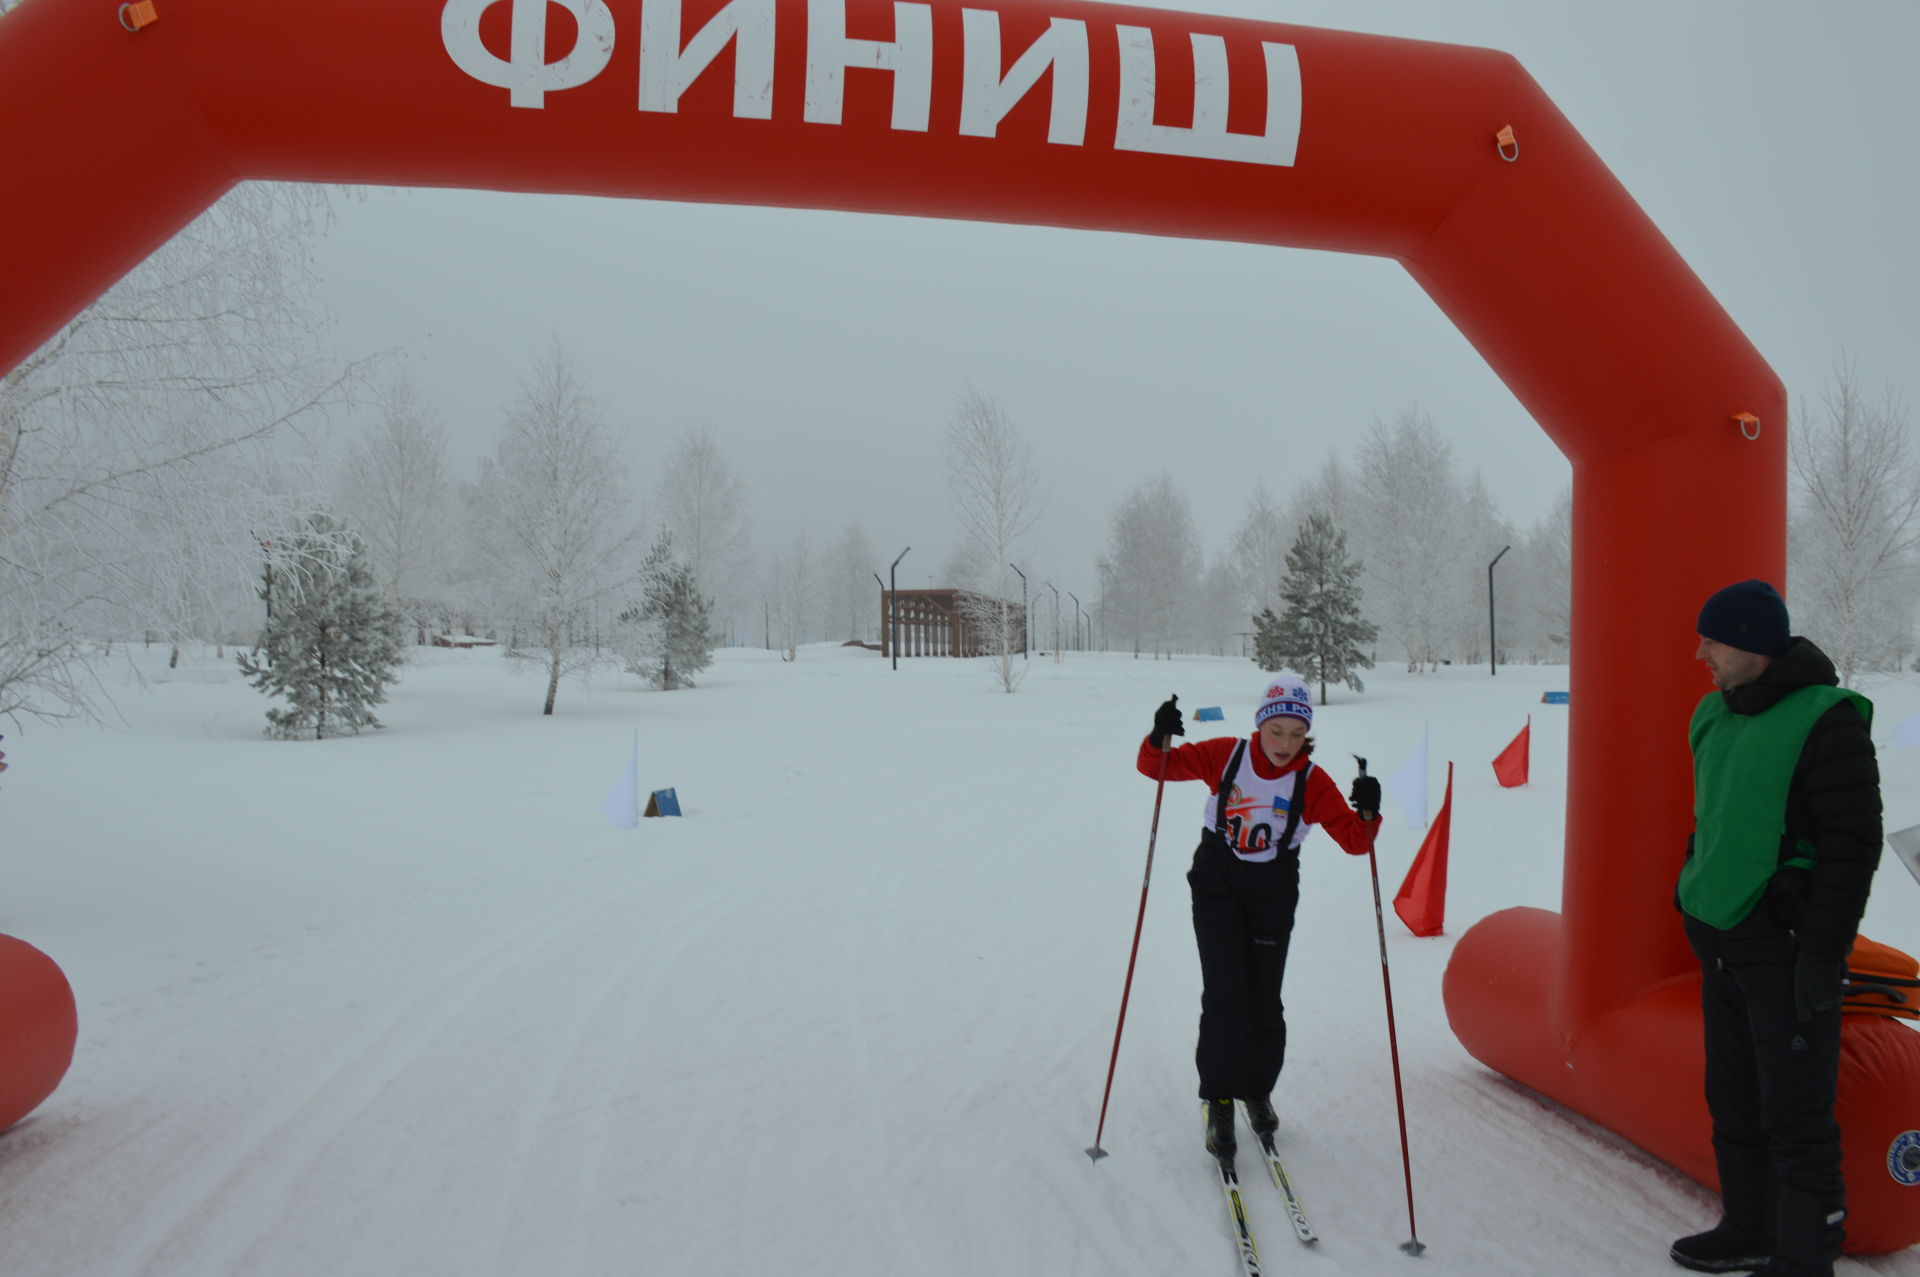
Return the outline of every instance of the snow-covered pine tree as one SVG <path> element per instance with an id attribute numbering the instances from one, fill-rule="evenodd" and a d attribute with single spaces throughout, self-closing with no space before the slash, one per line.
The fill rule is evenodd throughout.
<path id="1" fill-rule="evenodd" d="M 403 650 L 403 618 L 386 602 L 359 537 L 330 514 L 313 513 L 292 534 L 273 539 L 274 570 L 260 593 L 271 611 L 258 651 L 238 654 L 238 666 L 258 691 L 287 700 L 286 710 L 267 710 L 268 734 L 289 740 L 311 733 L 316 740 L 380 725 L 371 708 L 385 700 L 385 686 L 395 682 Z"/>
<path id="2" fill-rule="evenodd" d="M 710 600 L 702 596 L 692 567 L 676 558 L 672 550 L 672 533 L 662 530 L 641 568 L 642 599 L 618 615 L 621 628 L 620 644 L 627 671 L 645 677 L 651 686 L 668 691 L 694 686 L 693 676 L 708 667 L 720 635 L 713 630 Z"/>
<path id="3" fill-rule="evenodd" d="M 1255 618 L 1255 662 L 1268 671 L 1289 668 L 1318 683 L 1323 704 L 1328 681 L 1343 683 L 1358 693 L 1365 690 L 1357 671 L 1373 667 L 1364 647 L 1375 640 L 1378 628 L 1364 619 L 1360 609 L 1362 564 L 1348 557 L 1346 538 L 1326 513 L 1313 513 L 1303 523 L 1286 557 L 1287 573 L 1279 587 L 1285 615 L 1277 618 L 1270 607 Z"/>

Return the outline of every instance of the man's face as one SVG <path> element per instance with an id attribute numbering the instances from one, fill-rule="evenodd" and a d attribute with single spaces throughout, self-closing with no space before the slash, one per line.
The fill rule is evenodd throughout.
<path id="1" fill-rule="evenodd" d="M 1708 667 L 1715 687 L 1725 691 L 1754 682 L 1770 665 L 1772 657 L 1742 650 L 1703 636 L 1694 656 Z"/>

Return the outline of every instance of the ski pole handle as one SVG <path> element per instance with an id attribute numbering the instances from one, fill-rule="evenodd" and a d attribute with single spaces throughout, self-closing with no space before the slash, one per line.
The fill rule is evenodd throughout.
<path id="1" fill-rule="evenodd" d="M 1379 814 L 1378 810 L 1356 805 L 1358 816 L 1363 820 L 1370 821 L 1376 819 Z M 1368 777 L 1367 766 L 1367 760 L 1363 757 L 1355 754 L 1354 757 L 1358 766 L 1358 776 L 1362 778 Z"/>

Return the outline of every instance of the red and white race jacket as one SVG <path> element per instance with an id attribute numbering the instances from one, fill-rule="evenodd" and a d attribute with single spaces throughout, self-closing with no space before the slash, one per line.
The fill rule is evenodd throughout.
<path id="1" fill-rule="evenodd" d="M 1275 860 L 1280 849 L 1273 843 L 1285 830 L 1298 771 L 1309 768 L 1300 819 L 1290 846 L 1296 849 L 1304 842 L 1310 825 L 1321 825 L 1349 855 L 1363 855 L 1372 850 L 1379 821 L 1362 821 L 1347 803 L 1336 782 L 1303 751 L 1282 768 L 1275 768 L 1266 758 L 1256 737 L 1249 738 L 1227 802 L 1227 837 L 1236 855 L 1246 861 L 1261 862 Z M 1203 780 L 1211 795 L 1204 805 L 1202 829 L 1215 829 L 1219 789 L 1239 738 L 1221 737 L 1180 745 L 1165 754 L 1144 737 L 1137 758 L 1137 770 L 1150 778 L 1158 778 L 1164 757 L 1167 781 Z"/>

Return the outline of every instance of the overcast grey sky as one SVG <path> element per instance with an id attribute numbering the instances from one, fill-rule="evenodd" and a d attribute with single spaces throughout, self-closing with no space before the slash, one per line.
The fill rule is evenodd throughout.
<path id="1" fill-rule="evenodd" d="M 1451 438 L 1462 470 L 1480 470 L 1502 512 L 1523 527 L 1545 513 L 1569 476 L 1564 460 L 1465 341 L 1394 262 L 1211 242 L 860 215 L 473 192 L 379 192 L 344 206 L 321 255 L 344 353 L 409 342 L 422 388 L 448 413 L 459 475 L 490 446 L 515 383 L 550 336 L 564 343 L 624 434 L 639 477 L 690 423 L 710 424 L 747 488 L 757 549 L 783 548 L 800 529 L 826 544 L 857 518 L 884 567 L 906 545 L 901 585 L 925 586 L 954 544 L 940 455 L 944 424 L 963 378 L 1001 399 L 1027 436 L 1049 502 L 1031 556 L 1036 572 L 1089 600 L 1110 511 L 1130 488 L 1165 469 L 1192 502 L 1207 554 L 1224 549 L 1260 473 L 1281 498 L 1295 475 L 1416 400 Z M 1910 0 L 1666 0 L 1567 5 L 1528 0 L 1202 1 L 1165 7 L 1501 49 L 1514 54 L 1624 183 L 1784 380 L 1794 407 L 1819 397 L 1836 357 L 1851 355 L 1870 390 L 1890 383 L 1920 398 L 1920 75 L 1920 4 Z"/>

